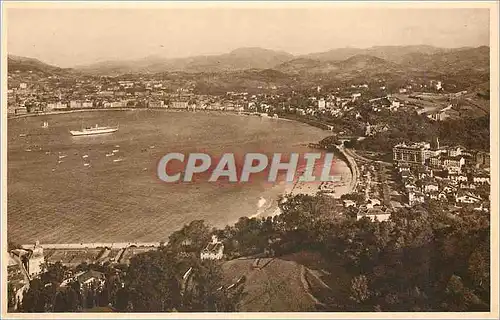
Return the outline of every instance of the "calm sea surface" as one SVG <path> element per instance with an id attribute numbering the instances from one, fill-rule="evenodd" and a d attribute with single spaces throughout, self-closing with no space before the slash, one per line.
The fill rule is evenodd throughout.
<path id="1" fill-rule="evenodd" d="M 158 160 L 168 152 L 204 152 L 217 156 L 227 152 L 233 152 L 240 155 L 250 152 L 281 152 L 286 153 L 311 151 L 306 145 L 326 137 L 329 133 L 301 123 L 232 114 L 172 112 L 147 110 L 137 111 L 117 111 L 87 112 L 13 119 L 8 121 L 8 239 L 22 243 L 39 240 L 43 243 L 55 243 L 149 241 L 162 241 L 167 239 L 169 234 L 195 219 L 203 219 L 215 227 L 235 222 L 240 216 L 250 216 L 276 205 L 276 199 L 285 189 L 284 183 L 268 184 L 261 176 L 250 183 L 222 184 L 199 181 L 191 183 L 169 184 L 160 181 L 155 174 Z M 119 131 L 113 134 L 82 137 L 72 137 L 68 131 L 95 124 L 104 125 L 119 125 Z M 42 128 L 43 121 L 49 122 L 49 128 Z M 117 163 L 113 159 L 123 159 Z"/>

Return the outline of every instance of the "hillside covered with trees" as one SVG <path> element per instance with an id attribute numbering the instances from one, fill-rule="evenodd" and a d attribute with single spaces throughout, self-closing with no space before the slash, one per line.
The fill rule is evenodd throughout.
<path id="1" fill-rule="evenodd" d="M 299 263 L 320 265 L 323 271 L 322 282 L 339 286 L 337 278 L 342 277 L 344 281 L 337 290 L 311 290 L 321 302 L 317 309 L 325 311 L 488 311 L 490 307 L 490 232 L 489 215 L 481 212 L 465 209 L 453 214 L 447 212 L 437 203 L 431 202 L 426 205 L 400 209 L 392 214 L 390 221 L 374 222 L 366 218 L 356 220 L 354 211 L 340 207 L 339 201 L 323 196 L 297 195 L 281 203 L 282 215 L 264 218 L 241 218 L 236 224 L 220 229 L 211 228 L 200 220 L 192 222 L 170 236 L 169 243 L 159 249 L 135 256 L 128 265 L 83 265 L 78 268 L 99 270 L 106 275 L 105 288 L 81 291 L 77 283 L 71 283 L 62 291 L 59 286 L 69 270 L 60 264 L 49 265 L 47 271 L 38 279 L 33 280 L 22 302 L 23 312 L 64 311 L 84 311 L 90 308 L 110 306 L 116 311 L 144 312 L 207 311 L 236 311 L 245 294 L 245 284 L 234 290 L 224 290 L 222 262 L 199 260 L 198 255 L 214 233 L 225 245 L 225 259 L 252 256 L 286 258 L 292 256 L 314 257 L 303 259 Z M 183 282 L 183 273 L 192 267 L 190 283 Z"/>

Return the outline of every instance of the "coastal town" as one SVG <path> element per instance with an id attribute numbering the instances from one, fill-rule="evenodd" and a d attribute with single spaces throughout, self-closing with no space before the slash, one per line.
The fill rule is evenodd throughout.
<path id="1" fill-rule="evenodd" d="M 17 70 L 8 74 L 8 116 L 30 115 L 61 111 L 128 108 L 141 108 L 183 110 L 210 110 L 240 112 L 255 112 L 265 116 L 285 114 L 324 116 L 339 118 L 352 114 L 360 120 L 361 106 L 369 106 L 372 112 L 378 113 L 386 111 L 390 112 L 415 110 L 419 114 L 423 114 L 433 121 L 457 118 L 461 110 L 466 110 L 468 105 L 478 106 L 481 111 L 488 107 L 484 103 L 479 106 L 477 101 L 471 98 L 471 94 L 454 84 L 448 85 L 439 80 L 429 80 L 415 79 L 404 83 L 381 79 L 368 83 L 346 83 L 341 87 L 331 87 L 325 88 L 319 85 L 306 88 L 299 92 L 275 86 L 259 87 L 250 91 L 231 91 L 215 94 L 208 94 L 189 80 L 174 83 L 170 80 L 156 80 L 154 76 L 144 76 L 132 81 L 124 76 L 110 77 L 45 75 L 28 70 L 24 72 Z M 365 134 L 370 135 L 389 129 L 386 123 L 366 123 Z"/>
<path id="2" fill-rule="evenodd" d="M 477 314 L 493 319 L 496 278 L 491 276 L 497 263 L 491 247 L 498 239 L 491 223 L 497 212 L 494 145 L 499 144 L 489 123 L 498 115 L 496 87 L 490 64 L 499 54 L 491 41 L 494 5 L 439 8 L 341 8 L 336 5 L 297 10 L 276 4 L 276 9 L 262 4 L 262 11 L 244 7 L 170 8 L 123 10 L 119 7 L 57 10 L 27 9 L 8 4 L 8 43 L 3 110 L 6 124 L 5 213 L 6 314 L 21 313 L 183 313 L 284 312 L 367 313 L 380 312 Z"/>
<path id="3" fill-rule="evenodd" d="M 425 119 L 429 122 L 444 121 L 457 115 L 459 107 L 467 103 L 467 91 L 459 91 L 438 80 L 418 83 L 412 80 L 405 85 L 391 88 L 379 79 L 375 84 L 353 84 L 328 90 L 318 86 L 311 88 L 302 94 L 302 106 L 296 105 L 292 102 L 296 92 L 277 94 L 275 88 L 267 88 L 265 93 L 229 92 L 218 95 L 197 94 L 192 86 L 176 88 L 165 82 L 150 79 L 128 80 L 107 77 L 75 79 L 71 81 L 55 76 L 38 79 L 29 71 L 9 73 L 8 117 L 21 117 L 72 112 L 88 112 L 96 110 L 159 109 L 192 112 L 226 112 L 270 118 L 282 118 L 305 122 L 331 132 L 337 144 L 326 146 L 339 152 L 347 161 L 351 173 L 340 182 L 315 184 L 297 183 L 290 191 L 294 194 L 326 194 L 339 200 L 338 205 L 355 212 L 355 219 L 369 218 L 374 221 L 387 221 L 394 210 L 403 207 L 410 207 L 432 201 L 440 202 L 451 212 L 459 212 L 462 207 L 487 214 L 490 210 L 490 156 L 488 151 L 468 149 L 460 145 L 441 145 L 438 137 L 430 141 L 403 141 L 392 146 L 391 160 L 381 160 L 371 152 L 348 147 L 351 141 L 362 141 L 388 131 L 391 125 L 383 121 L 374 123 L 364 122 L 363 117 L 368 113 L 383 113 L 406 112 Z M 16 300 L 12 308 L 17 309 L 31 281 L 43 272 L 45 263 L 60 263 L 69 269 L 61 286 L 73 280 L 81 284 L 81 290 L 92 287 L 101 291 L 105 280 L 104 273 L 91 269 L 79 271 L 82 265 L 128 265 L 132 256 L 159 248 L 163 243 L 61 244 L 25 244 L 10 251 L 9 284 L 14 289 Z M 199 259 L 227 259 L 222 242 L 208 243 Z M 356 131 L 353 127 L 337 126 L 324 119 L 357 121 L 362 124 Z"/>

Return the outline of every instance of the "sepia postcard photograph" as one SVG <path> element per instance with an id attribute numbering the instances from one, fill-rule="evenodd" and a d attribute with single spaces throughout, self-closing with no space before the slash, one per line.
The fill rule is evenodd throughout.
<path id="1" fill-rule="evenodd" d="M 295 318 L 463 318 L 498 319 L 498 9 L 498 1 L 440 2 L 203 2 L 2 1 L 2 9 L 1 232 L 2 318 Z"/>

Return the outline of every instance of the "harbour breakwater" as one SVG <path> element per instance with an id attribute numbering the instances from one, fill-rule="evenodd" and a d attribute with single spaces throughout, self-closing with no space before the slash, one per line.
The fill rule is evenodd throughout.
<path id="1" fill-rule="evenodd" d="M 78 243 L 56 244 L 41 244 L 39 245 L 45 249 L 100 249 L 104 248 L 117 249 L 122 249 L 132 247 L 159 247 L 167 243 L 166 241 L 164 242 L 132 242 L 110 243 L 102 243 L 98 242 L 94 243 Z M 20 246 L 23 248 L 26 249 L 34 248 L 32 244 L 25 244 Z"/>
<path id="2" fill-rule="evenodd" d="M 55 263 L 59 262 L 67 266 L 74 267 L 85 263 L 89 264 L 98 263 L 104 263 L 108 262 L 128 264 L 131 258 L 138 254 L 144 253 L 161 247 L 164 243 L 160 242 L 125 242 L 121 243 L 77 243 L 55 244 L 35 244 L 35 248 L 33 245 L 21 245 L 21 248 L 29 251 L 36 248 L 37 252 L 37 259 L 41 259 L 50 263 Z"/>

